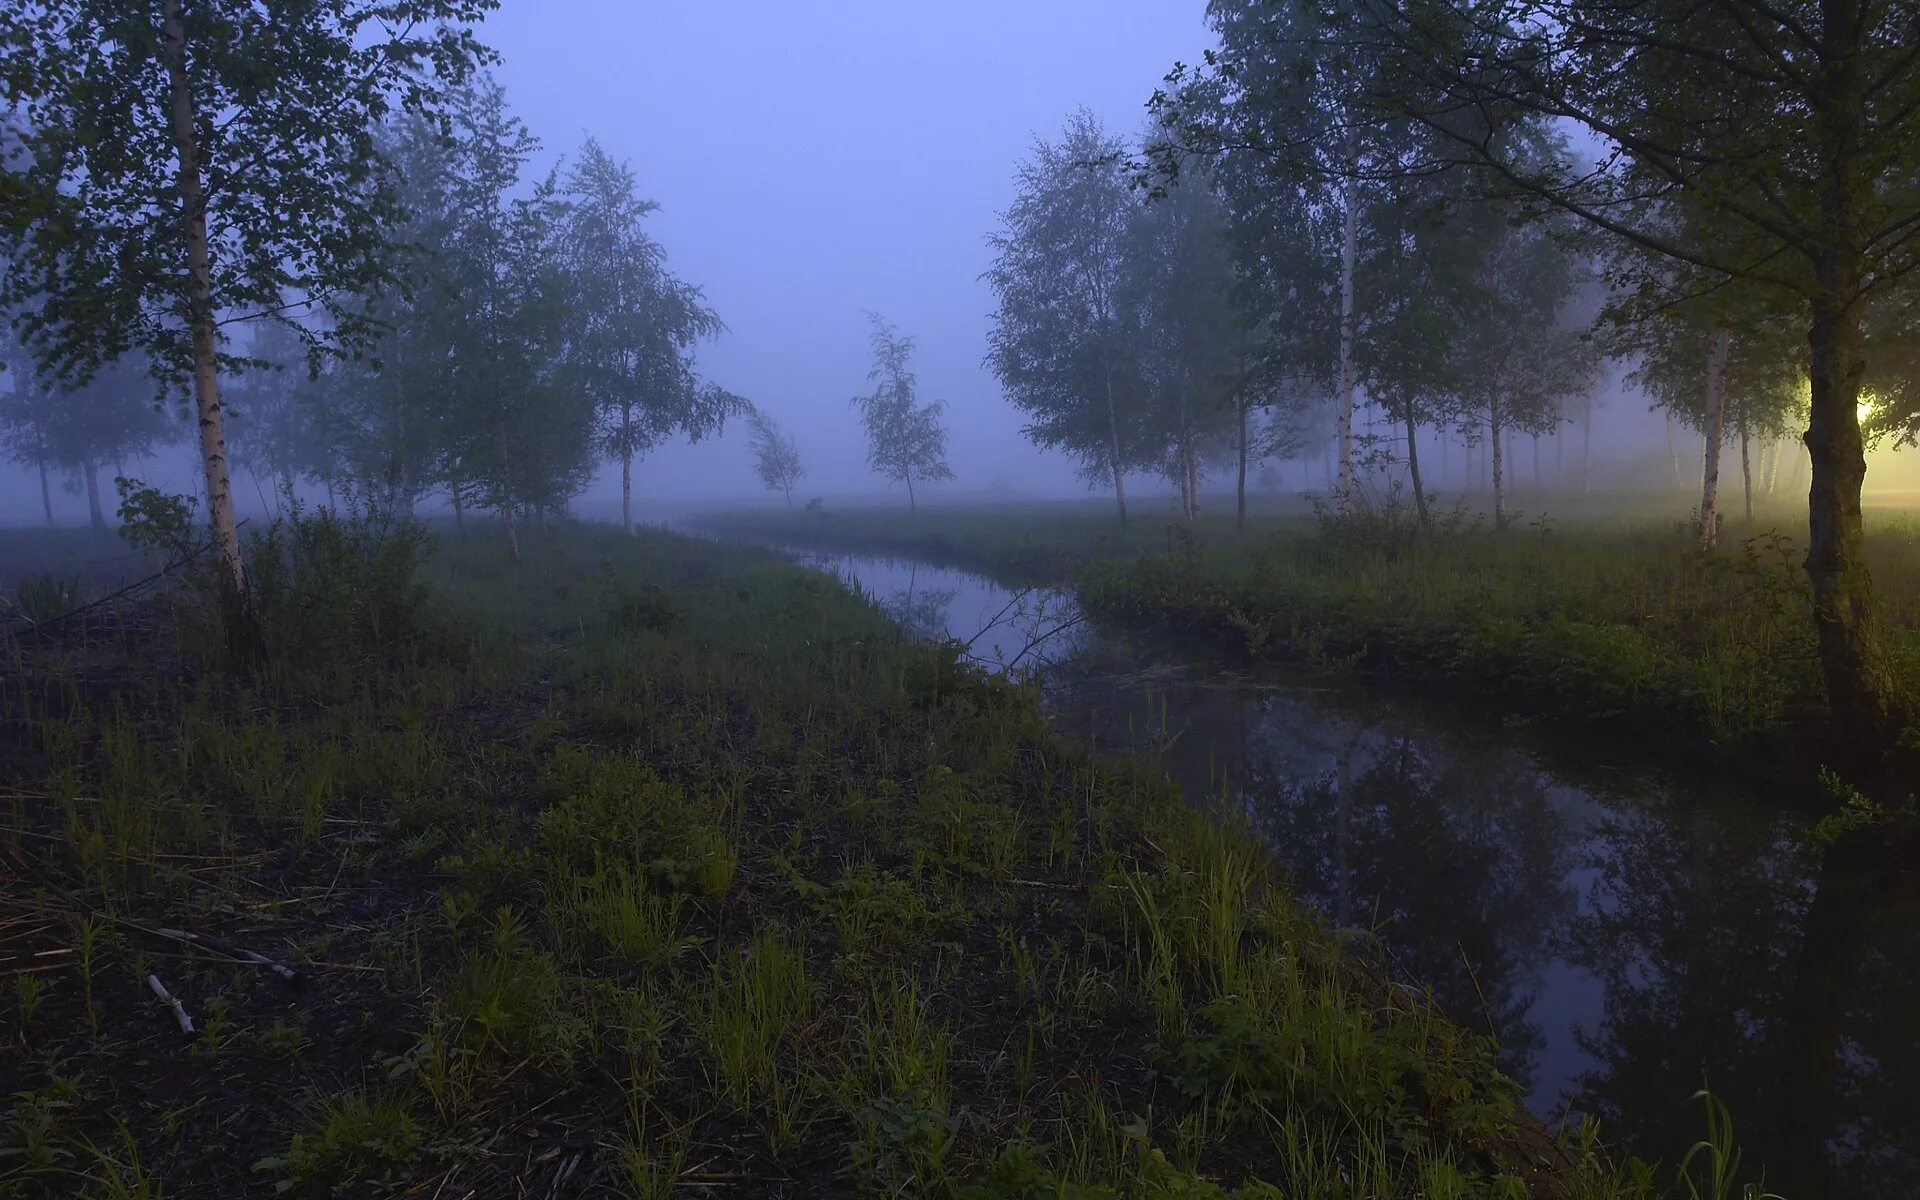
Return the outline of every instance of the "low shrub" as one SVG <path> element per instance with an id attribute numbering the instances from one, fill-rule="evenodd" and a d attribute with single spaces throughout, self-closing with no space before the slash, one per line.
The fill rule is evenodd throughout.
<path id="1" fill-rule="evenodd" d="M 345 514 L 329 509 L 306 510 L 296 505 L 293 512 L 251 539 L 248 549 L 251 598 L 265 629 L 269 661 L 288 667 L 342 666 L 372 660 L 390 663 L 454 657 L 465 644 L 462 635 L 418 572 L 435 544 L 432 535 L 419 523 L 369 509 Z"/>

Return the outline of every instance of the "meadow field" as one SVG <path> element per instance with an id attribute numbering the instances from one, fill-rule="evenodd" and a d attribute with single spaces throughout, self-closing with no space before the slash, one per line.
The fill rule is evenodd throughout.
<path id="1" fill-rule="evenodd" d="M 68 620 L 10 623 L 0 698 L 0 981 L 0 1191 L 19 1196 L 682 1194 L 969 1196 L 1653 1196 L 1680 1178 L 1609 1154 L 1592 1126 L 1550 1134 L 1525 1114 L 1487 1039 L 1452 1024 L 1422 989 L 1291 902 L 1255 839 L 1194 809 L 1147 763 L 1096 760 L 1048 732 L 1032 689 L 985 676 L 945 646 L 912 641 L 842 585 L 769 554 L 661 534 L 566 526 L 509 560 L 492 538 L 461 541 L 316 514 L 273 528 L 252 549 L 270 656 L 244 671 L 229 663 L 194 579 Z"/>

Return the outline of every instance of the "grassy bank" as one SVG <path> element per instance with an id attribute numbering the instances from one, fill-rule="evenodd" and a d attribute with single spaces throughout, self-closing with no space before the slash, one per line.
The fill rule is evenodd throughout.
<path id="1" fill-rule="evenodd" d="M 1298 517 L 1254 520 L 1243 533 L 1221 518 L 1194 523 L 1136 520 L 1123 527 L 1077 506 L 830 514 L 738 513 L 712 519 L 710 528 L 732 534 L 920 554 L 1011 576 L 1068 578 L 1094 613 L 1221 640 L 1255 658 L 1338 663 L 1400 678 L 1462 685 L 1526 713 L 1632 725 L 1677 748 L 1711 743 L 1732 749 L 1792 750 L 1815 759 L 1837 750 L 1844 731 L 1824 730 L 1801 542 L 1782 525 L 1729 526 L 1720 552 L 1703 556 L 1677 522 L 1542 523 L 1496 535 L 1475 524 L 1449 524 L 1431 536 L 1417 534 L 1404 514 L 1380 511 L 1342 523 Z M 1920 681 L 1920 526 L 1907 517 L 1872 519 L 1867 551 L 1895 659 L 1905 681 Z"/>
<path id="2" fill-rule="evenodd" d="M 1287 901 L 1254 843 L 1189 810 L 1151 770 L 1098 764 L 1048 735 L 1031 693 L 957 665 L 950 649 L 911 643 L 837 584 L 764 555 L 670 538 L 567 529 L 511 564 L 491 540 L 440 547 L 415 588 L 411 547 L 319 523 L 281 539 L 257 557 L 275 664 L 244 679 L 218 669 L 197 601 L 179 594 L 8 642 L 0 698 L 0 1193 L 25 1196 L 897 1195 L 946 1197 L 1658 1195 L 1638 1169 L 1608 1168 L 1589 1142 L 1555 1148 L 1522 1115 L 1494 1051 Z"/>

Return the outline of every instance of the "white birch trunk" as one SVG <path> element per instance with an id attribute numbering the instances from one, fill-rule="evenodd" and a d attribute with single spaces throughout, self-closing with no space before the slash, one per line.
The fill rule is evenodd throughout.
<path id="1" fill-rule="evenodd" d="M 1503 436 L 1499 402 L 1495 400 L 1489 404 L 1491 456 L 1491 475 L 1494 499 L 1495 529 L 1504 529 L 1508 522 L 1504 473 Z"/>
<path id="2" fill-rule="evenodd" d="M 89 509 L 90 524 L 93 529 L 106 529 L 106 523 L 102 509 L 97 474 L 97 465 L 91 458 L 82 463 Z"/>
<path id="3" fill-rule="evenodd" d="M 1666 440 L 1673 489 L 1678 490 L 1683 486 L 1682 474 L 1673 435 L 1673 425 L 1671 412 L 1667 410 L 1664 414 Z"/>
<path id="4" fill-rule="evenodd" d="M 630 452 L 622 455 L 622 519 L 623 531 L 629 536 L 633 536 L 632 506 L 631 502 L 632 486 L 632 461 Z"/>
<path id="5" fill-rule="evenodd" d="M 1581 468 L 1582 472 L 1582 494 L 1591 494 L 1591 439 L 1593 406 L 1590 394 L 1585 399 L 1582 426 Z"/>
<path id="6" fill-rule="evenodd" d="M 1356 378 L 1354 351 L 1356 328 L 1354 293 L 1354 276 L 1357 253 L 1356 188 L 1349 182 L 1343 190 L 1343 236 L 1341 260 L 1339 350 L 1340 392 L 1339 425 L 1339 479 L 1337 491 L 1337 512 L 1343 516 L 1349 514 L 1353 484 L 1353 430 Z"/>
<path id="7" fill-rule="evenodd" d="M 622 522 L 624 532 L 629 536 L 634 535 L 631 506 L 632 485 L 632 452 L 630 406 L 622 406 Z"/>
<path id="8" fill-rule="evenodd" d="M 191 327 L 197 419 L 216 554 L 233 589 L 236 611 L 244 619 L 250 612 L 245 571 L 238 535 L 224 431 L 224 416 L 218 376 L 217 347 L 204 193 L 197 153 L 194 107 L 185 65 L 186 47 L 180 0 L 162 0 L 166 68 L 169 85 L 172 134 L 177 154 L 177 184 L 182 200 L 188 268 L 189 319 Z"/>
<path id="9" fill-rule="evenodd" d="M 1744 498 L 1744 513 L 1747 524 L 1751 526 L 1754 516 L 1753 507 L 1754 493 L 1749 444 L 1749 434 L 1744 408 L 1739 420 L 1740 453 Z"/>
<path id="10" fill-rule="evenodd" d="M 1699 545 L 1704 551 L 1716 548 L 1718 533 L 1718 490 L 1720 449 L 1723 433 L 1725 398 L 1725 371 L 1730 338 L 1726 330 L 1719 330 L 1710 336 L 1707 367 L 1706 428 L 1704 439 L 1704 462 L 1699 534 Z"/>
<path id="11" fill-rule="evenodd" d="M 46 461 L 44 453 L 36 456 L 44 515 L 46 524 L 51 527 L 55 524 L 54 513 L 51 503 L 49 477 Z"/>

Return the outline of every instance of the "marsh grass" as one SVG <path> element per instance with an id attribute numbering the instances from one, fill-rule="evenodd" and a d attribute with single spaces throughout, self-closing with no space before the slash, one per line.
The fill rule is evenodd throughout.
<path id="1" fill-rule="evenodd" d="M 14 586 L 10 602 L 11 614 L 32 625 L 42 625 L 79 608 L 87 600 L 86 588 L 77 576 L 62 577 L 48 571 L 37 571 L 24 576 Z"/>
<path id="2" fill-rule="evenodd" d="M 230 1195 L 239 1174 L 295 1195 L 1655 1196 L 1592 1135 L 1557 1145 L 1522 1112 L 1490 1044 L 1448 1021 L 1382 965 L 1343 950 L 1279 890 L 1257 845 L 1186 805 L 1144 764 L 1106 764 L 1052 737 L 1030 689 L 902 637 L 877 610 L 823 577 L 757 553 L 648 534 L 564 528 L 513 565 L 485 541 L 445 545 L 415 569 L 431 597 L 398 608 L 375 603 L 318 642 L 340 651 L 237 675 L 162 615 L 125 617 L 132 634 L 10 646 L 0 687 L 0 1191 L 28 1195 Z M 161 978 L 209 1033 L 184 1040 L 145 976 Z M 318 553 L 339 571 L 389 559 Z"/>
<path id="3" fill-rule="evenodd" d="M 615 1169 L 612 1173 L 612 1184 L 630 1200 L 669 1200 L 681 1191 L 680 1177 L 685 1169 L 690 1149 L 691 1125 L 662 1125 L 661 1118 L 650 1113 L 646 1097 L 650 1087 L 647 1081 L 637 1075 L 630 1087 L 627 1128 L 615 1148 Z"/>

